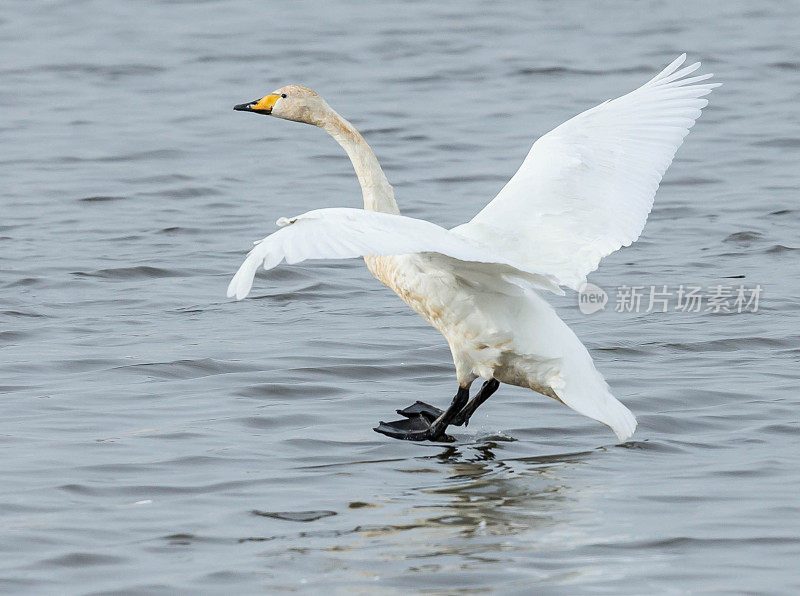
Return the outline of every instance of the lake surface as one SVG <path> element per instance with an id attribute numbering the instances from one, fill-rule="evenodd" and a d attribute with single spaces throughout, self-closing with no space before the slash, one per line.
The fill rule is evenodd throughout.
<path id="1" fill-rule="evenodd" d="M 800 589 L 800 388 L 800 211 L 798 193 L 800 76 L 798 3 L 652 2 L 600 7 L 588 2 L 444 3 L 95 1 L 7 2 L 0 17 L 0 139 L 0 454 L 0 593 L 110 594 L 307 592 L 356 593 L 797 593 Z M 589 348 L 616 395 L 639 417 L 632 441 L 617 446 L 609 429 L 533 392 L 504 386 L 447 445 L 392 441 L 371 429 L 417 399 L 444 405 L 456 391 L 452 361 L 444 339 L 371 277 L 360 260 L 304 263 L 259 275 L 250 300 L 226 300 L 225 287 L 252 242 L 272 231 L 275 219 L 327 206 L 361 206 L 358 184 L 343 151 L 320 130 L 230 110 L 291 81 L 313 87 L 363 132 L 385 167 L 403 213 L 451 227 L 472 217 L 513 174 L 535 138 L 576 113 L 635 88 L 684 51 L 724 82 L 667 174 L 641 242 L 606 259 L 591 280 L 610 294 L 605 310 L 584 316 L 574 293 L 553 302 Z M 760 286 L 758 312 L 657 311 L 615 312 L 616 287 Z"/>

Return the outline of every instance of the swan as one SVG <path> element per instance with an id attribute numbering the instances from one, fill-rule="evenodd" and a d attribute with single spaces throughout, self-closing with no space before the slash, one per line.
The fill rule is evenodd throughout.
<path id="1" fill-rule="evenodd" d="M 637 424 L 634 414 L 612 395 L 586 348 L 543 297 L 548 293 L 564 295 L 563 287 L 578 291 L 603 257 L 637 240 L 643 229 L 660 182 L 676 151 L 708 102 L 704 97 L 720 84 L 705 82 L 712 74 L 688 76 L 700 67 L 700 62 L 684 67 L 684 53 L 648 82 L 632 92 L 582 112 L 536 140 L 520 168 L 491 202 L 468 222 L 449 230 L 429 222 L 400 215 L 393 191 L 373 151 L 353 125 L 338 114 L 313 90 L 297 85 L 287 85 L 255 101 L 237 105 L 233 109 L 314 125 L 328 132 L 348 154 L 361 186 L 364 208 L 322 208 L 276 221 L 280 229 L 255 244 L 228 286 L 227 295 L 241 301 L 250 292 L 258 266 L 271 270 L 283 261 L 292 264 L 308 259 L 364 258 L 368 270 L 446 338 L 454 361 L 458 388 L 448 407 L 443 410 L 420 401 L 398 412 L 402 419 L 380 424 L 373 430 L 396 439 L 452 441 L 445 431 L 451 425 L 467 425 L 473 412 L 504 383 L 532 389 L 610 427 L 621 443 L 633 435 Z M 470 387 L 478 377 L 485 381 L 470 400 Z"/>

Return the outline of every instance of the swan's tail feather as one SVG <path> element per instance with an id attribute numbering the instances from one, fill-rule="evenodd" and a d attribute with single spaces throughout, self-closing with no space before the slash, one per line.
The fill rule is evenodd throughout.
<path id="1" fill-rule="evenodd" d="M 620 442 L 624 442 L 633 435 L 637 427 L 637 420 L 630 410 L 620 402 L 615 400 L 617 410 L 614 414 L 614 422 L 610 426 L 617 436 Z"/>
<path id="2" fill-rule="evenodd" d="M 565 388 L 555 391 L 563 403 L 580 413 L 600 422 L 608 426 L 616 435 L 620 442 L 624 442 L 632 436 L 637 426 L 637 421 L 631 411 L 611 394 L 607 385 L 601 375 L 596 370 L 587 352 L 585 356 L 585 362 L 586 368 L 591 367 L 591 371 L 585 369 L 582 374 L 578 375 L 568 367 L 562 374 L 566 379 Z"/>
<path id="3" fill-rule="evenodd" d="M 527 326 L 518 330 L 515 336 L 516 350 L 531 354 L 537 354 L 539 359 L 544 357 L 557 362 L 557 378 L 541 378 L 536 380 L 550 386 L 560 401 L 572 409 L 610 427 L 621 443 L 631 437 L 636 429 L 637 421 L 631 412 L 611 394 L 609 387 L 596 368 L 588 351 L 576 335 L 560 318 L 551 306 L 538 294 L 529 292 L 523 312 Z"/>
<path id="4" fill-rule="evenodd" d="M 620 442 L 624 442 L 633 435 L 637 426 L 637 421 L 631 411 L 606 390 L 606 399 L 603 400 L 602 415 L 598 420 L 611 428 L 618 438 Z"/>

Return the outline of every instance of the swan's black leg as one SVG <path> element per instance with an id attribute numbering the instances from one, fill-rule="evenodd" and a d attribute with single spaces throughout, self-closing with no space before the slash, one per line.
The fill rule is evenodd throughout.
<path id="1" fill-rule="evenodd" d="M 418 400 L 412 405 L 396 412 L 409 419 L 406 421 L 398 421 L 391 423 L 383 424 L 383 429 L 377 432 L 383 432 L 389 428 L 395 431 L 406 430 L 423 431 L 426 423 L 430 425 L 443 414 L 442 410 Z M 495 378 L 484 383 L 479 391 L 449 423 L 457 426 L 468 425 L 470 418 L 477 409 L 481 405 L 498 389 L 499 383 Z"/>
<path id="2" fill-rule="evenodd" d="M 458 391 L 447 410 L 431 423 L 430 432 L 431 433 L 430 440 L 436 440 L 442 436 L 447 428 L 461 411 L 467 404 L 469 399 L 469 388 L 459 387 Z"/>
<path id="3" fill-rule="evenodd" d="M 470 418 L 480 405 L 486 401 L 498 388 L 500 383 L 495 379 L 490 379 L 484 383 L 476 395 L 470 400 L 453 420 L 452 424 L 460 426 L 462 425 L 467 426 Z"/>
<path id="4" fill-rule="evenodd" d="M 406 417 L 402 420 L 386 423 L 381 421 L 378 427 L 374 428 L 375 431 L 394 438 L 409 440 L 430 440 L 434 441 L 453 440 L 444 433 L 446 429 L 467 404 L 469 397 L 469 388 L 459 387 L 458 391 L 447 410 L 443 412 L 437 408 L 419 402 L 410 407 L 398 412 Z"/>

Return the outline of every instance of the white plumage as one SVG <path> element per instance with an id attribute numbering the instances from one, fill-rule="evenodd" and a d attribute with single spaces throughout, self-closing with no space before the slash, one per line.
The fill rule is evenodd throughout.
<path id="1" fill-rule="evenodd" d="M 284 260 L 291 265 L 309 259 L 353 258 L 368 255 L 390 256 L 417 253 L 437 253 L 459 261 L 507 265 L 509 270 L 539 289 L 562 293 L 555 277 L 544 274 L 501 254 L 495 253 L 490 245 L 466 236 L 459 236 L 435 224 L 423 220 L 397 215 L 351 208 L 328 208 L 311 211 L 290 219 L 282 218 L 276 222 L 282 229 L 258 242 L 229 284 L 227 296 L 242 299 L 249 294 L 257 267 L 263 264 L 265 269 L 273 268 Z M 465 266 L 465 274 L 469 275 L 469 268 Z"/>
<path id="2" fill-rule="evenodd" d="M 316 124 L 331 133 L 348 152 L 362 186 L 365 209 L 334 208 L 317 210 L 277 222 L 285 227 L 262 240 L 250 253 L 228 287 L 228 295 L 242 300 L 249 292 L 259 264 L 270 270 L 284 260 L 291 264 L 313 258 L 346 258 L 364 256 L 370 271 L 443 334 L 450 345 L 460 386 L 467 387 L 478 377 L 524 386 L 555 398 L 583 414 L 608 425 L 622 442 L 633 434 L 637 422 L 629 410 L 613 397 L 584 346 L 541 296 L 545 292 L 562 293 L 559 284 L 577 290 L 603 257 L 635 241 L 642 231 L 660 180 L 707 101 L 703 97 L 719 84 L 705 82 L 712 74 L 689 77 L 701 64 L 681 68 L 685 53 L 641 88 L 579 114 L 537 140 L 519 170 L 492 201 L 470 221 L 449 231 L 429 222 L 399 215 L 393 193 L 372 151 L 358 132 L 312 91 L 294 85 L 276 91 L 272 115 Z"/>
<path id="3" fill-rule="evenodd" d="M 678 70 L 686 58 L 685 53 L 645 85 L 626 95 L 599 105 L 565 122 L 536 141 L 521 167 L 496 197 L 468 223 L 455 229 L 457 233 L 479 239 L 489 237 L 501 229 L 502 252 L 521 260 L 535 262 L 537 269 L 556 275 L 564 285 L 577 290 L 602 258 L 638 239 L 652 206 L 654 196 L 662 177 L 682 142 L 708 102 L 703 97 L 719 84 L 701 83 L 713 74 L 684 78 L 701 67 L 699 62 Z"/>

